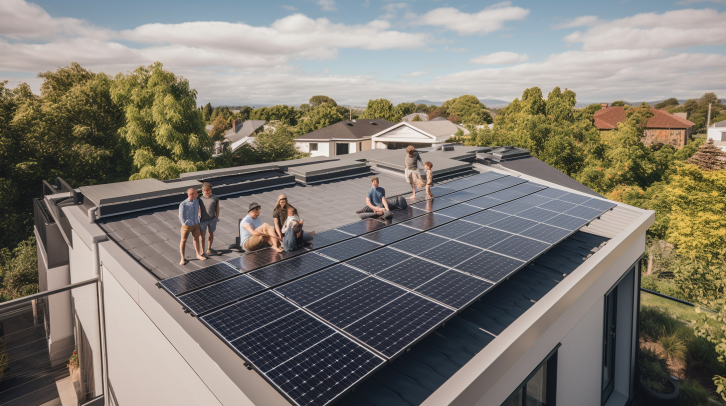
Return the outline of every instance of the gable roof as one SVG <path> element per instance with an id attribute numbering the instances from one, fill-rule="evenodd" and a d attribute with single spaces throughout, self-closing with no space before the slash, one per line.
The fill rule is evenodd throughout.
<path id="1" fill-rule="evenodd" d="M 713 124 L 713 127 L 726 127 L 726 120 L 723 120 L 719 122 Z"/>
<path id="2" fill-rule="evenodd" d="M 646 124 L 646 128 L 663 128 L 688 129 L 696 124 L 686 119 L 679 117 L 662 110 L 651 108 L 653 115 Z M 595 112 L 594 116 L 595 126 L 601 130 L 609 130 L 617 128 L 617 124 L 627 121 L 627 111 L 621 106 L 613 106 Z"/>
<path id="3" fill-rule="evenodd" d="M 316 140 L 331 140 L 335 139 L 346 140 L 361 140 L 370 138 L 371 136 L 395 125 L 395 124 L 389 121 L 381 119 L 358 119 L 354 120 L 345 120 L 309 133 L 295 139 L 299 141 Z"/>
<path id="4" fill-rule="evenodd" d="M 232 143 L 234 143 L 250 135 L 255 131 L 264 125 L 267 122 L 264 120 L 249 120 L 242 123 L 236 124 L 224 134 L 225 138 Z"/>

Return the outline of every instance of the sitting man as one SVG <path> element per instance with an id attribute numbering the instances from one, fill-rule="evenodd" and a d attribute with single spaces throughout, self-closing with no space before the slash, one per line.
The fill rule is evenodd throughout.
<path id="1" fill-rule="evenodd" d="M 261 208 L 259 204 L 252 202 L 249 207 L 248 214 L 240 223 L 240 246 L 244 251 L 249 252 L 258 250 L 264 248 L 268 245 L 272 246 L 276 251 L 281 252 L 285 250 L 281 247 L 277 247 L 280 241 L 277 237 L 273 227 L 266 223 L 263 224 L 259 218 Z"/>
<path id="2" fill-rule="evenodd" d="M 379 187 L 379 181 L 378 177 L 374 177 L 371 179 L 372 187 L 368 193 L 366 199 L 366 206 L 356 212 L 361 219 L 379 217 L 386 219 L 389 219 L 393 216 L 390 210 L 407 208 L 407 204 L 404 198 L 400 197 L 395 199 L 387 199 L 385 196 L 385 190 L 381 187 Z"/>

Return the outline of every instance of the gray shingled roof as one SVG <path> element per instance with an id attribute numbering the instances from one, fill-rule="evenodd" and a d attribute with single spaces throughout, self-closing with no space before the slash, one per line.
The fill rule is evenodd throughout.
<path id="1" fill-rule="evenodd" d="M 552 167 L 535 157 L 529 156 L 524 158 L 502 161 L 493 167 L 499 166 L 541 179 L 547 181 L 575 190 L 595 196 L 602 197 L 601 195 L 562 172 L 557 169 Z"/>
<path id="2" fill-rule="evenodd" d="M 346 120 L 323 128 L 298 137 L 296 141 L 319 140 L 330 140 L 334 139 L 349 140 L 359 140 L 366 139 L 375 134 L 393 126 L 395 124 L 389 121 L 381 119 L 358 119 L 354 120 Z"/>
<path id="3" fill-rule="evenodd" d="M 267 122 L 264 120 L 248 120 L 243 123 L 235 125 L 232 129 L 227 130 L 223 136 L 232 143 L 236 142 L 250 135 L 255 131 L 264 125 Z"/>

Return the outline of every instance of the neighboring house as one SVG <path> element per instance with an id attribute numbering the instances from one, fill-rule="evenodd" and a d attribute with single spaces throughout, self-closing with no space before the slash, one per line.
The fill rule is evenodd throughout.
<path id="1" fill-rule="evenodd" d="M 312 157 L 320 156 L 331 157 L 366 151 L 371 149 L 371 136 L 394 125 L 394 123 L 381 119 L 358 119 L 354 120 L 345 120 L 301 136 L 296 139 L 296 146 L 301 152 L 310 153 Z"/>
<path id="2" fill-rule="evenodd" d="M 38 300 L 38 310 L 49 330 L 47 342 L 56 352 L 59 368 L 64 368 L 73 350 L 91 342 L 80 354 L 80 377 L 94 383 L 94 404 L 115 406 L 336 405 L 412 406 L 471 405 L 625 406 L 633 403 L 638 380 L 635 373 L 641 259 L 645 251 L 646 231 L 654 223 L 654 212 L 603 199 L 536 161 L 513 168 L 501 164 L 513 157 L 525 162 L 526 152 L 447 145 L 445 149 L 421 151 L 423 160 L 434 162 L 435 199 L 411 204 L 407 210 L 395 210 L 392 223 L 356 217 L 374 175 L 390 197 L 411 194 L 401 172 L 403 151 L 375 150 L 334 158 L 319 157 L 189 173 L 169 181 L 146 179 L 53 191 L 36 201 L 35 223 L 41 292 L 53 292 L 52 301 Z M 313 248 L 280 254 L 268 248 L 250 254 L 225 248 L 239 243 L 239 222 L 253 201 L 262 205 L 261 221 L 271 223 L 273 206 L 279 193 L 285 193 L 305 221 L 305 230 L 316 231 Z M 187 188 L 200 188 L 203 181 L 211 182 L 221 199 L 222 214 L 214 236 L 219 255 L 179 266 L 179 207 Z M 490 151 L 491 166 L 473 163 L 479 151 Z M 67 286 L 94 283 L 82 292 Z M 46 386 L 48 381 L 35 379 L 26 385 Z M 194 258 L 191 240 L 187 245 L 187 258 Z"/>
<path id="3" fill-rule="evenodd" d="M 655 143 L 669 144 L 681 149 L 686 144 L 691 137 L 692 133 L 692 127 L 696 124 L 684 118 L 674 115 L 662 110 L 651 108 L 653 115 L 646 124 L 644 131 L 644 137 L 643 142 L 648 145 Z M 616 129 L 618 124 L 626 121 L 627 117 L 627 110 L 620 106 L 615 106 L 602 109 L 594 113 L 594 123 L 597 128 L 604 131 Z"/>
<path id="4" fill-rule="evenodd" d="M 225 132 L 224 137 L 229 142 L 231 150 L 233 151 L 245 144 L 254 144 L 255 134 L 263 130 L 266 122 L 265 120 L 249 120 L 242 123 L 241 119 L 236 119 L 233 123 L 233 127 Z"/>
<path id="5" fill-rule="evenodd" d="M 424 113 L 413 113 L 403 117 L 401 121 L 404 122 L 411 122 L 418 116 L 420 119 L 420 121 L 429 121 L 428 115 Z"/>
<path id="6" fill-rule="evenodd" d="M 726 120 L 725 120 L 712 124 L 707 130 L 707 139 L 714 139 L 714 144 L 720 149 L 726 152 Z"/>
<path id="7" fill-rule="evenodd" d="M 445 119 L 441 120 L 434 119 L 426 122 L 402 122 L 391 127 L 372 136 L 373 145 L 375 149 L 397 149 L 406 148 L 409 144 L 419 148 L 441 145 L 458 131 L 462 130 L 464 134 L 469 134 L 468 130 Z"/>

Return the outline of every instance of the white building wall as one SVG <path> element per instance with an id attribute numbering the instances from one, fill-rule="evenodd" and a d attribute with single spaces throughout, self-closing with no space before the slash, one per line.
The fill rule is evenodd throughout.
<path id="1" fill-rule="evenodd" d="M 714 144 L 723 151 L 726 151 L 726 127 L 709 127 L 707 130 L 707 139 L 711 139 L 714 140 Z"/>

